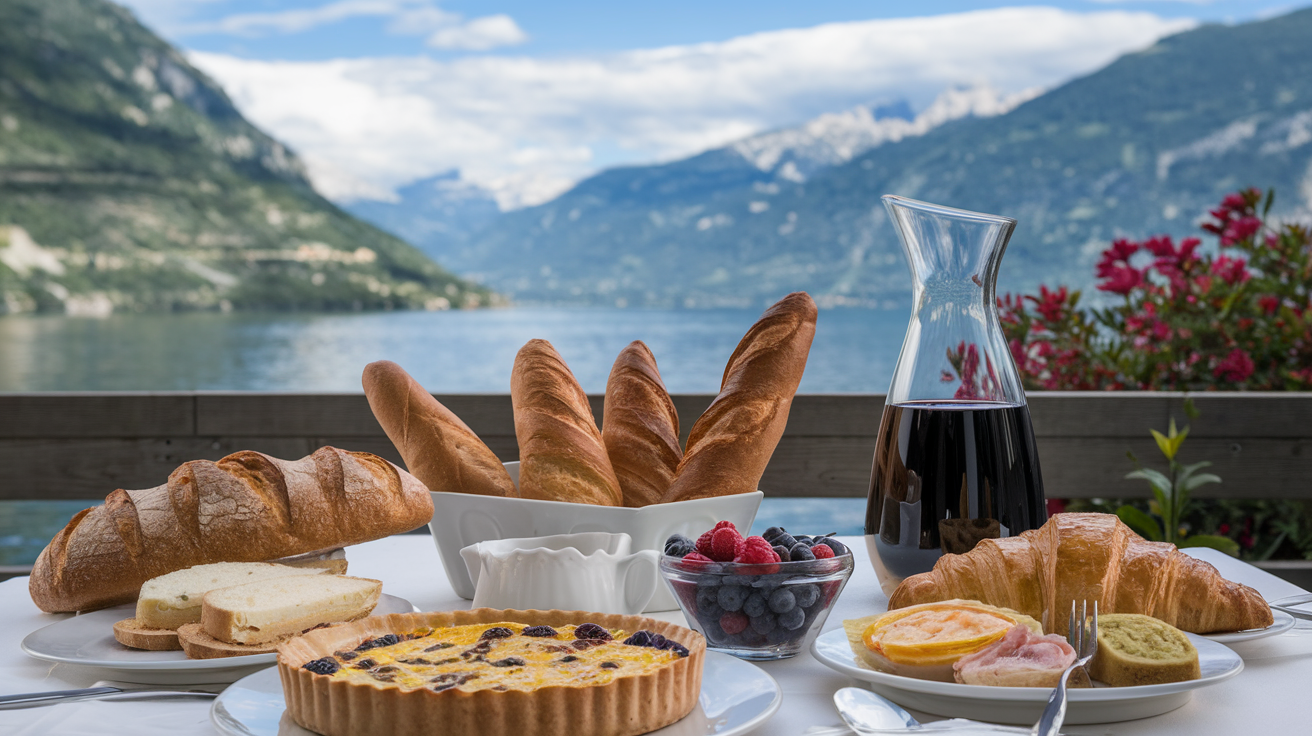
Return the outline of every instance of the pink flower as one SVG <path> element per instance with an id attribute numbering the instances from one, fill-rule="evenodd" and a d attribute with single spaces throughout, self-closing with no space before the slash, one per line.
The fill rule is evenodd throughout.
<path id="1" fill-rule="evenodd" d="M 1065 285 L 1054 291 L 1050 291 L 1046 286 L 1040 285 L 1040 297 L 1029 297 L 1035 302 L 1037 310 L 1045 321 L 1049 323 L 1055 323 L 1061 320 L 1065 311 L 1068 295 L 1068 289 Z"/>
<path id="2" fill-rule="evenodd" d="M 1277 312 L 1281 304 L 1281 299 L 1273 295 L 1263 295 L 1258 298 L 1258 302 L 1259 306 L 1267 316 L 1273 315 Z"/>
<path id="3" fill-rule="evenodd" d="M 1246 261 L 1241 258 L 1230 258 L 1222 254 L 1213 262 L 1211 272 L 1230 284 L 1235 285 L 1247 281 L 1251 276 L 1248 270 Z"/>
<path id="4" fill-rule="evenodd" d="M 1213 373 L 1216 378 L 1237 383 L 1242 383 L 1250 377 L 1255 369 L 1255 364 L 1250 355 L 1245 351 L 1236 347 L 1230 354 L 1215 366 Z"/>
<path id="5" fill-rule="evenodd" d="M 1096 286 L 1099 290 L 1122 295 L 1128 295 L 1143 283 L 1144 275 L 1142 271 L 1128 266 L 1122 266 L 1100 270 L 1099 277 L 1105 280 Z"/>
<path id="6" fill-rule="evenodd" d="M 1248 216 L 1229 222 L 1220 237 L 1220 245 L 1224 247 L 1233 245 L 1251 238 L 1261 229 L 1262 221 L 1254 216 Z"/>
<path id="7" fill-rule="evenodd" d="M 1143 243 L 1143 247 L 1156 256 L 1160 258 L 1174 258 L 1175 254 L 1173 239 L 1167 235 L 1152 237 Z"/>

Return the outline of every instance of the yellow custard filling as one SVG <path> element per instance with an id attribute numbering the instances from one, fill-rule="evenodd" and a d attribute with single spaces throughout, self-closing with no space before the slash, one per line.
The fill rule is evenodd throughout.
<path id="1" fill-rule="evenodd" d="M 528 691 L 555 685 L 583 686 L 604 685 L 618 678 L 647 674 L 687 655 L 686 647 L 649 632 L 638 632 L 631 637 L 621 630 L 607 630 L 592 623 L 557 627 L 529 626 L 512 621 L 421 630 L 362 642 L 356 649 L 341 651 L 303 666 L 306 670 L 354 682 L 409 689 L 457 690 L 472 692 L 486 689 Z"/>

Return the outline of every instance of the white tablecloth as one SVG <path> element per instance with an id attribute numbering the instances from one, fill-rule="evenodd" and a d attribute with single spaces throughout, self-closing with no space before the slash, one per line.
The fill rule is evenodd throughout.
<path id="1" fill-rule="evenodd" d="M 1307 695 L 1312 681 L 1312 628 L 1300 628 L 1272 638 L 1231 645 L 1245 659 L 1246 670 L 1230 681 L 1202 690 L 1185 707 L 1159 717 L 1100 726 L 1069 726 L 1062 730 L 1071 736 L 1161 734 L 1188 736 L 1228 736 L 1242 734 L 1312 734 L 1312 712 Z M 6 736 L 125 733 L 141 736 L 157 734 L 215 734 L 208 720 L 209 701 L 79 702 L 22 710 L 0 711 L 0 733 Z M 408 599 L 422 610 L 446 610 L 470 607 L 450 588 L 430 536 L 407 534 L 349 548 L 350 574 L 384 580 L 384 592 Z M 53 665 L 27 657 L 18 645 L 29 632 L 59 620 L 59 616 L 40 613 L 28 597 L 26 577 L 0 583 L 0 694 L 86 687 L 98 679 L 112 679 L 112 675 L 67 665 Z M 784 695 L 779 713 L 753 733 L 759 736 L 796 736 L 812 725 L 839 725 L 831 695 L 838 689 L 855 683 L 802 654 L 792 659 L 759 665 L 779 682 Z M 860 538 L 845 539 L 856 555 L 856 570 L 825 626 L 826 630 L 841 626 L 841 620 L 886 610 L 886 603 Z M 1304 592 L 1300 588 L 1249 565 L 1204 548 L 1194 554 L 1214 564 L 1227 578 L 1253 586 L 1270 600 Z M 674 612 L 657 616 L 684 624 L 681 613 Z"/>

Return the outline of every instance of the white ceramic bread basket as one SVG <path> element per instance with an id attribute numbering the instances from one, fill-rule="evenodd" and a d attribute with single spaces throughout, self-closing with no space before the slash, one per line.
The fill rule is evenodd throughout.
<path id="1" fill-rule="evenodd" d="M 652 505 L 639 508 L 613 507 L 529 499 L 507 498 L 456 493 L 432 492 L 434 515 L 429 525 L 442 563 L 454 591 L 464 599 L 473 600 L 476 589 L 459 551 L 466 546 L 489 540 L 601 531 L 628 534 L 632 539 L 632 551 L 649 550 L 663 552 L 665 540 L 672 534 L 679 533 L 694 538 L 721 520 L 729 520 L 746 535 L 754 520 L 764 493 L 756 492 Z M 667 586 L 659 585 L 643 612 L 676 610 L 680 607 Z M 518 484 L 519 462 L 509 462 L 504 465 L 512 478 Z"/>

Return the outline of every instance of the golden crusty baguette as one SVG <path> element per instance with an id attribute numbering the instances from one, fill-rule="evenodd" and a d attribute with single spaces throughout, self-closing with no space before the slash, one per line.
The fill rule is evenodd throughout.
<path id="1" fill-rule="evenodd" d="M 693 426 L 674 481 L 662 500 L 669 502 L 755 491 L 785 427 L 791 402 L 800 382 L 815 330 L 817 310 L 813 300 L 804 292 L 791 293 L 769 308 L 744 336 L 726 366 L 719 394 Z"/>
<path id="2" fill-rule="evenodd" d="M 429 393 L 399 365 L 389 361 L 378 361 L 365 366 L 362 381 L 366 396 L 376 418 L 403 458 L 409 471 L 434 492 L 454 492 L 493 496 L 514 497 L 518 495 L 513 482 L 499 459 L 467 425 Z"/>
<path id="3" fill-rule="evenodd" d="M 548 341 L 535 339 L 525 344 L 517 354 L 512 370 L 511 394 L 516 432 L 520 453 L 519 495 L 524 498 L 617 506 L 623 503 L 622 493 L 608 457 L 586 395 L 561 357 Z"/>
<path id="4" fill-rule="evenodd" d="M 672 483 L 682 456 L 677 411 L 663 383 L 653 354 L 642 341 L 634 341 L 621 351 L 614 364 L 607 383 L 602 428 L 603 441 L 622 492 L 624 506 L 639 507 L 659 502 Z"/>
<path id="5" fill-rule="evenodd" d="M 324 447 L 304 458 L 289 462 L 251 451 L 236 452 L 215 462 L 200 460 L 187 462 L 174 471 L 164 485 L 144 490 L 115 490 L 102 505 L 78 513 L 38 556 L 28 584 L 33 603 L 46 612 L 89 611 L 135 600 L 144 582 L 176 570 L 216 561 L 256 562 L 364 542 L 417 528 L 432 519 L 432 497 L 418 479 L 376 455 Z"/>
<path id="6" fill-rule="evenodd" d="M 1042 527 L 1012 537 L 982 540 L 970 553 L 942 555 L 930 572 L 910 576 L 890 595 L 889 610 L 941 600 L 964 598 L 1010 608 L 1042 621 L 1046 632 L 1065 634 L 1072 601 L 1097 601 L 1099 614 L 1134 613 L 1149 615 L 1185 631 L 1201 634 L 1268 627 L 1274 618 L 1261 594 L 1249 587 L 1224 579 L 1212 565 L 1180 552 L 1173 544 L 1143 540 L 1113 514 L 1085 513 L 1054 514 Z"/>

